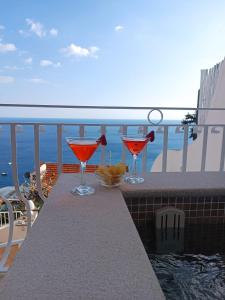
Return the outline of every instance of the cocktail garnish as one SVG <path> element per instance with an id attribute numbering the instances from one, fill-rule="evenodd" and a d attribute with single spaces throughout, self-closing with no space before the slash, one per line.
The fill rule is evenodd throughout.
<path id="1" fill-rule="evenodd" d="M 102 144 L 100 145 L 106 146 L 107 144 L 106 136 L 104 135 L 105 134 L 101 135 L 101 137 L 96 141 L 99 142 Z"/>
<path id="2" fill-rule="evenodd" d="M 153 142 L 155 138 L 155 134 L 154 131 L 152 131 L 146 135 L 146 138 L 148 138 L 150 142 Z"/>

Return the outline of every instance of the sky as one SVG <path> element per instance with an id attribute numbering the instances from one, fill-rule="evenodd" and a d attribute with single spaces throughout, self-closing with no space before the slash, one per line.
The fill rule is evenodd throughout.
<path id="1" fill-rule="evenodd" d="M 100 105 L 145 106 L 196 106 L 198 89 L 200 82 L 200 70 L 212 67 L 223 59 L 225 55 L 225 0 L 188 0 L 131 0 L 75 0 L 47 0 L 0 0 L 0 103 L 15 103 L 73 105 Z M 146 118 L 147 111 L 140 113 L 136 111 L 123 112 L 107 111 L 80 111 L 74 110 L 24 109 L 0 108 L 0 117 L 61 117 L 76 118 L 99 117 L 104 118 L 113 117 Z M 169 117 L 177 118 L 177 112 Z"/>

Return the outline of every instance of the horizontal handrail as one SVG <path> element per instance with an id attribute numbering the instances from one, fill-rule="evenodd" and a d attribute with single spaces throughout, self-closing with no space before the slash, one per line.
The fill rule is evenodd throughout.
<path id="1" fill-rule="evenodd" d="M 17 240 L 12 240 L 11 242 L 11 246 L 16 245 L 16 244 L 21 245 L 23 243 L 24 239 L 19 239 Z M 0 243 L 0 248 L 3 248 L 7 246 L 7 243 Z"/>
<path id="2" fill-rule="evenodd" d="M 41 125 L 48 126 L 55 126 L 59 125 L 66 126 L 81 126 L 100 127 L 104 125 L 106 127 L 121 127 L 125 126 L 130 127 L 146 127 L 144 126 L 151 127 L 157 127 L 157 128 L 166 126 L 173 127 L 182 127 L 186 126 L 179 123 L 162 123 L 158 125 L 155 125 L 147 123 L 126 123 L 128 124 L 120 123 L 78 123 L 70 122 L 66 123 L 46 121 L 40 122 L 27 122 L 22 120 L 18 120 L 14 122 L 10 120 L 8 121 L 1 121 L 0 119 L 0 125 L 29 125 L 31 126 L 36 125 L 43 126 Z M 203 127 L 201 128 L 208 127 L 225 127 L 224 123 L 215 123 L 211 124 L 190 124 L 189 127 Z M 133 120 L 136 121 L 138 120 Z"/>
<path id="3" fill-rule="evenodd" d="M 63 108 L 86 109 L 108 109 L 112 110 L 114 109 L 119 110 L 117 109 L 126 110 L 134 109 L 137 110 L 209 110 L 213 111 L 220 110 L 225 110 L 225 108 L 214 108 L 194 107 L 162 107 L 142 106 L 103 106 L 89 105 L 91 106 L 85 105 L 61 105 L 41 104 L 26 104 L 6 103 L 2 103 L 1 105 L 0 103 L 0 107 L 20 107 L 25 108 L 23 107 L 36 108 Z"/>

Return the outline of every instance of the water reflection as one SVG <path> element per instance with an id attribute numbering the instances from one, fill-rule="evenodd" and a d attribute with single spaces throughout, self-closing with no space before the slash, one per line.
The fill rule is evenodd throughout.
<path id="1" fill-rule="evenodd" d="M 199 224 L 186 226 L 184 230 L 177 233 L 170 229 L 165 232 L 156 231 L 153 226 L 139 226 L 138 230 L 151 262 L 167 299 L 176 300 L 203 299 L 220 300 L 225 299 L 225 224 Z"/>
<path id="2" fill-rule="evenodd" d="M 184 250 L 184 229 L 177 230 L 173 228 L 167 228 L 169 229 L 160 230 L 162 229 L 157 229 L 155 233 L 155 241 L 156 253 L 161 254 L 166 254 L 172 252 L 178 253 L 182 253 Z"/>

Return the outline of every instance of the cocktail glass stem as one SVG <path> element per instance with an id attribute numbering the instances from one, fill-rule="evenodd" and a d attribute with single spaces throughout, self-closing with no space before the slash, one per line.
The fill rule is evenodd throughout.
<path id="1" fill-rule="evenodd" d="M 137 155 L 135 154 L 133 154 L 133 158 L 132 173 L 132 177 L 136 178 L 137 176 Z"/>
<path id="2" fill-rule="evenodd" d="M 86 181 L 85 172 L 86 166 L 86 162 L 80 162 L 81 166 L 81 184 L 82 186 L 86 186 Z"/>

